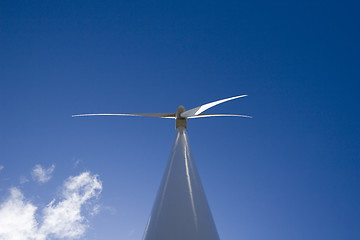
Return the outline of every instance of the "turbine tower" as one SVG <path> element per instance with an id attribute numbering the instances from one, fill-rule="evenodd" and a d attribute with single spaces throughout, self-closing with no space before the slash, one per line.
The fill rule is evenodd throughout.
<path id="1" fill-rule="evenodd" d="M 250 116 L 233 114 L 202 114 L 205 110 L 227 101 L 247 96 L 248 95 L 241 95 L 208 103 L 186 111 L 183 106 L 179 106 L 175 113 L 116 113 L 94 114 L 85 114 L 73 115 L 73 117 L 90 116 L 142 116 L 175 119 L 175 127 L 178 132 L 174 142 L 166 168 L 156 197 L 155 202 L 144 233 L 143 240 L 220 240 L 216 228 L 197 169 L 193 160 L 188 140 L 187 131 L 187 119 L 195 118 L 224 116 L 243 117 L 251 118 Z"/>

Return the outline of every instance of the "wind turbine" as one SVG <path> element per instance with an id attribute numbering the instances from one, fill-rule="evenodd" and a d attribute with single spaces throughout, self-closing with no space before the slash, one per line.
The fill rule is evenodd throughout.
<path id="1" fill-rule="evenodd" d="M 155 202 L 144 233 L 143 240 L 220 240 L 216 228 L 200 179 L 198 172 L 192 157 L 187 134 L 187 119 L 207 117 L 220 117 L 222 116 L 251 118 L 251 116 L 234 114 L 203 114 L 203 112 L 210 108 L 222 103 L 247 96 L 248 95 L 240 95 L 208 103 L 186 111 L 183 106 L 179 106 L 175 113 L 113 113 L 91 114 L 84 114 L 72 115 L 72 117 L 99 116 L 141 116 L 163 118 L 175 119 L 175 127 L 178 132 L 174 142 L 167 166 L 160 185 Z"/>

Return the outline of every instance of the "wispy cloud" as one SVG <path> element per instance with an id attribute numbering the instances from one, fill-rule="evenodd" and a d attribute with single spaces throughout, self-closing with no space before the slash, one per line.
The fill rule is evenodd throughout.
<path id="1" fill-rule="evenodd" d="M 84 172 L 77 176 L 68 178 L 63 185 L 63 189 L 60 201 L 54 200 L 41 210 L 41 214 L 37 213 L 37 207 L 32 203 L 26 200 L 20 190 L 16 188 L 11 188 L 9 198 L 0 204 L 0 240 L 44 240 L 50 237 L 58 238 L 75 239 L 81 237 L 85 232 L 88 225 L 88 221 L 82 212 L 83 206 L 91 204 L 91 200 L 96 198 L 100 195 L 102 188 L 102 184 L 97 175 L 93 175 L 88 172 Z"/>
<path id="2" fill-rule="evenodd" d="M 85 203 L 92 198 L 97 197 L 100 193 L 102 189 L 102 185 L 96 175 L 91 175 L 87 172 L 75 177 L 70 177 L 65 183 L 62 195 L 63 195 L 63 200 L 57 203 L 53 202 L 48 205 L 44 210 L 44 221 L 40 231 L 46 235 L 53 234 L 57 237 L 62 238 L 76 238 L 82 235 L 87 227 L 83 217 L 80 213 L 81 207 Z"/>
<path id="3" fill-rule="evenodd" d="M 76 159 L 74 165 L 75 168 L 79 165 L 80 161 L 80 159 Z"/>
<path id="4" fill-rule="evenodd" d="M 24 184 L 30 181 L 24 176 L 21 176 L 20 179 L 20 184 Z"/>
<path id="5" fill-rule="evenodd" d="M 0 171 L 4 169 L 4 166 L 0 165 Z"/>
<path id="6" fill-rule="evenodd" d="M 43 168 L 42 166 L 38 164 L 37 166 L 36 164 L 32 171 L 32 176 L 33 180 L 37 181 L 41 183 L 44 183 L 50 180 L 52 176 L 53 175 L 51 175 L 55 168 L 55 166 L 53 165 L 47 169 Z"/>
<path id="7" fill-rule="evenodd" d="M 135 229 L 131 229 L 128 234 L 129 237 L 133 236 L 135 232 Z"/>

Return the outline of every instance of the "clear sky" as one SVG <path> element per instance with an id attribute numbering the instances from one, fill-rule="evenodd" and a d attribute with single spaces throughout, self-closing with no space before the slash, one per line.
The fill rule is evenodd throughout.
<path id="1" fill-rule="evenodd" d="M 72 114 L 115 112 L 175 112 L 180 104 L 187 109 L 223 98 L 244 94 L 250 95 L 215 107 L 205 113 L 232 113 L 252 115 L 254 119 L 232 118 L 195 119 L 188 121 L 188 133 L 192 150 L 220 237 L 224 240 L 274 240 L 360 239 L 360 70 L 360 26 L 360 1 L 84 1 L 33 1 L 1 0 L 0 5 L 0 239 L 16 239 L 15 232 L 30 239 L 55 239 L 63 237 L 86 239 L 141 239 L 176 133 L 173 120 L 144 118 L 116 117 L 70 118 Z"/>

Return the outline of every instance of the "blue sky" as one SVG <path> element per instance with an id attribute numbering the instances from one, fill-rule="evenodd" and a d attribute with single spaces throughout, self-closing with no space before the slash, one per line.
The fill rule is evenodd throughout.
<path id="1" fill-rule="evenodd" d="M 38 238 L 56 239 L 63 237 L 86 239 L 141 239 L 176 134 L 173 120 L 160 119 L 105 117 L 72 119 L 71 114 L 113 112 L 175 112 L 179 104 L 188 109 L 211 101 L 242 94 L 250 96 L 211 108 L 207 113 L 233 113 L 253 115 L 254 119 L 222 118 L 189 120 L 188 131 L 192 150 L 221 239 L 285 239 L 360 239 L 360 126 L 359 40 L 359 1 L 95 1 L 4 1 L 0 2 L 0 215 L 6 216 L 9 203 L 14 203 L 22 211 L 29 210 L 38 226 L 28 230 Z M 59 229 L 51 228 L 47 216 L 60 211 L 66 202 L 74 211 L 81 209 L 81 215 L 74 216 L 73 223 L 84 228 L 83 232 L 72 232 L 64 227 Z M 80 203 L 69 197 L 69 185 L 80 197 L 85 193 L 91 194 Z M 61 213 L 55 220 L 63 220 Z"/>

